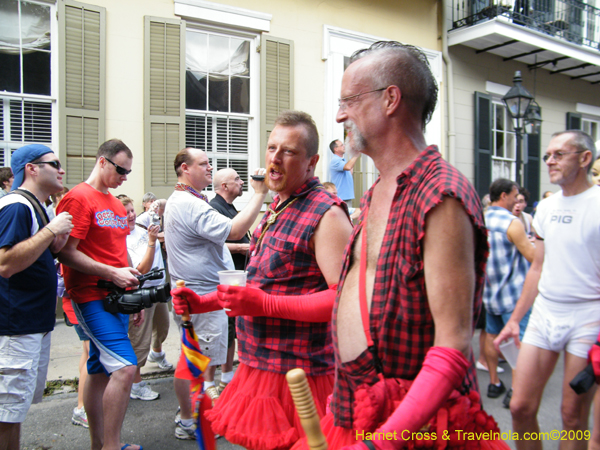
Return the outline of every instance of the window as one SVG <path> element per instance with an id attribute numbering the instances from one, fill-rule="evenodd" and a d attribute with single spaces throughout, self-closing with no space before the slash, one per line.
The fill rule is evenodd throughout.
<path id="1" fill-rule="evenodd" d="M 3 94 L 0 98 L 0 165 L 10 165 L 10 155 L 17 148 L 26 143 L 37 143 L 52 144 L 52 109 L 55 103 L 51 97 L 51 6 L 32 1 L 16 0 L 3 0 L 0 4 L 0 90 Z"/>
<path id="2" fill-rule="evenodd" d="M 492 122 L 492 137 L 493 141 L 492 154 L 492 181 L 501 178 L 505 178 L 514 180 L 516 167 L 516 142 L 515 133 L 513 127 L 513 121 L 510 117 L 504 104 L 499 101 L 494 100 L 492 109 L 493 113 Z"/>
<path id="3" fill-rule="evenodd" d="M 250 39 L 194 29 L 186 29 L 186 118 L 185 133 L 186 145 L 205 150 L 215 171 L 227 167 L 235 169 L 244 181 L 244 191 L 247 191 L 248 181 L 249 149 L 249 122 L 252 118 L 251 109 L 251 84 L 252 68 L 250 62 L 250 50 L 253 44 Z M 212 191 L 212 185 L 206 189 Z"/>
<path id="4" fill-rule="evenodd" d="M 600 137 L 599 129 L 600 121 L 586 118 L 582 118 L 582 127 L 583 131 L 590 135 L 594 142 L 599 141 Z"/>

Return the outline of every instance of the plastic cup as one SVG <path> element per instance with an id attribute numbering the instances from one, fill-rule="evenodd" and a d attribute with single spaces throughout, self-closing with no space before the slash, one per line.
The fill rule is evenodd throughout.
<path id="1" fill-rule="evenodd" d="M 225 271 L 218 271 L 219 281 L 221 285 L 238 286 L 246 286 L 246 280 L 247 272 L 240 270 L 227 270 Z M 228 308 L 224 308 L 225 311 L 232 311 Z"/>
<path id="2" fill-rule="evenodd" d="M 516 346 L 514 339 L 511 338 L 499 344 L 499 348 L 504 357 L 510 366 L 514 370 L 516 367 L 519 350 Z"/>
<path id="3" fill-rule="evenodd" d="M 220 285 L 241 286 L 246 286 L 246 278 L 247 272 L 242 270 L 227 270 L 225 271 L 219 271 L 218 273 Z"/>

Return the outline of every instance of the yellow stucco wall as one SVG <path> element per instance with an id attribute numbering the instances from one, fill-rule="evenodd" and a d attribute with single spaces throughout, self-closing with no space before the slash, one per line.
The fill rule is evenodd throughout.
<path id="1" fill-rule="evenodd" d="M 226 0 L 215 2 L 272 15 L 270 35 L 293 40 L 295 47 L 294 72 L 294 96 L 295 108 L 306 111 L 313 116 L 321 131 L 324 117 L 325 64 L 322 59 L 324 24 L 366 34 L 409 43 L 433 50 L 441 50 L 439 37 L 438 0 L 374 0 L 367 2 L 363 0 L 254 0 Z M 128 180 L 116 193 L 126 193 L 131 196 L 139 208 L 144 190 L 144 172 L 143 75 L 144 53 L 144 15 L 175 18 L 173 0 L 91 0 L 86 3 L 106 7 L 107 46 L 106 83 L 106 138 L 120 137 L 134 152 L 133 171 Z"/>

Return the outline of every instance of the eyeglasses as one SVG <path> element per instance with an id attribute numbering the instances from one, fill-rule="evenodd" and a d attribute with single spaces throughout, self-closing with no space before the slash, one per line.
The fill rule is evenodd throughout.
<path id="1" fill-rule="evenodd" d="M 36 165 L 42 164 L 46 164 L 51 166 L 55 169 L 59 171 L 60 171 L 62 166 L 61 165 L 60 161 L 45 161 L 41 162 L 35 162 L 31 164 L 38 164 Z"/>
<path id="2" fill-rule="evenodd" d="M 120 175 L 127 175 L 131 173 L 132 171 L 133 170 L 128 170 L 118 165 L 109 159 L 105 157 L 104 157 L 106 161 L 107 161 L 112 164 L 115 168 L 117 173 Z"/>
<path id="3" fill-rule="evenodd" d="M 368 91 L 353 95 L 341 98 L 338 100 L 339 108 L 343 110 L 352 102 L 358 100 L 360 96 L 367 94 L 386 90 L 389 86 L 385 87 Z"/>
<path id="4" fill-rule="evenodd" d="M 564 155 L 570 154 L 581 153 L 587 151 L 587 150 L 588 149 L 584 150 L 569 152 L 558 151 L 554 153 L 550 154 L 545 154 L 542 158 L 544 162 L 548 162 L 549 161 L 551 157 L 557 162 L 561 161 Z"/>

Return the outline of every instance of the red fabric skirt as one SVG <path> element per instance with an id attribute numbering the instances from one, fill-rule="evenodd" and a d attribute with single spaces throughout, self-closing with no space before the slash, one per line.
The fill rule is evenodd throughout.
<path id="1" fill-rule="evenodd" d="M 328 446 L 328 450 L 338 450 L 346 446 L 357 444 L 356 431 L 350 429 L 339 427 L 334 425 L 333 413 L 329 412 L 321 420 L 321 427 L 327 441 Z M 423 448 L 434 448 L 439 450 L 446 449 L 450 450 L 457 449 L 463 449 L 474 450 L 478 449 L 485 450 L 508 450 L 511 448 L 502 440 L 483 440 L 464 440 L 460 443 L 449 441 L 440 440 L 436 441 L 424 441 Z M 310 450 L 307 444 L 306 437 L 302 437 L 290 450 Z M 402 441 L 397 441 L 397 448 L 402 448 Z"/>
<path id="2" fill-rule="evenodd" d="M 223 436 L 230 442 L 252 450 L 285 450 L 290 448 L 304 433 L 293 402 L 284 374 L 259 370 L 240 363 L 234 377 L 215 404 L 214 408 L 206 413 L 214 432 Z M 333 391 L 334 375 L 307 377 L 320 418 L 324 416 L 327 398 Z"/>

